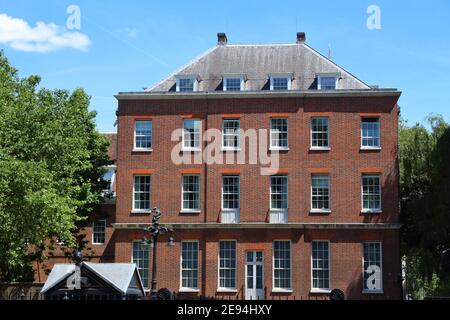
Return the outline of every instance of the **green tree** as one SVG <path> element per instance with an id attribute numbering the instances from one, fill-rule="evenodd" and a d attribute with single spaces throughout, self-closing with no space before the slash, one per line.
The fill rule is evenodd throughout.
<path id="1" fill-rule="evenodd" d="M 96 131 L 95 122 L 96 113 L 88 110 L 90 98 L 81 88 L 71 92 L 64 90 L 49 90 L 39 87 L 40 78 L 36 76 L 20 79 L 16 69 L 11 66 L 5 56 L 0 51 L 0 281 L 15 281 L 30 280 L 31 270 L 31 262 L 36 259 L 46 250 L 49 237 L 56 237 L 66 243 L 68 247 L 76 247 L 77 234 L 89 215 L 98 208 L 105 182 L 101 179 L 108 161 L 107 149 L 108 141 Z"/>
<path id="2" fill-rule="evenodd" d="M 432 116 L 427 119 L 431 129 L 427 130 L 423 125 L 416 124 L 415 126 L 409 127 L 403 122 L 400 127 L 400 177 L 402 213 L 402 250 L 407 263 L 407 282 L 410 290 L 417 296 L 426 295 L 449 294 L 450 266 L 450 188 L 450 127 L 441 116 Z"/>

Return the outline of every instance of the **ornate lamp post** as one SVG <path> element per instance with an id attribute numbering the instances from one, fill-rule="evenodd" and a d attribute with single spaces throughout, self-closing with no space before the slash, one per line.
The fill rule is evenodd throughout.
<path id="1" fill-rule="evenodd" d="M 168 232 L 172 233 L 174 230 L 160 226 L 159 222 L 162 212 L 157 208 L 152 208 L 152 224 L 150 227 L 144 228 L 144 232 L 149 232 L 152 237 L 151 241 L 144 237 L 143 244 L 148 245 L 152 245 L 153 247 L 152 271 L 151 292 L 151 300 L 158 300 L 157 282 L 156 278 L 157 266 L 157 243 L 159 235 L 164 234 Z M 173 245 L 173 238 L 170 236 L 169 245 Z"/>

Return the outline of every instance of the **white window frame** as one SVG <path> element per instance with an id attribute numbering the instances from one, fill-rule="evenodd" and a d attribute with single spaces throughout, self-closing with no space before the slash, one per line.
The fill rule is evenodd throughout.
<path id="1" fill-rule="evenodd" d="M 246 90 L 245 89 L 245 77 L 241 75 L 237 75 L 235 76 L 229 75 L 231 76 L 227 76 L 223 77 L 223 91 L 237 92 Z M 228 90 L 227 85 L 227 80 L 229 80 L 230 79 L 239 79 L 240 81 L 240 90 Z"/>
<path id="2" fill-rule="evenodd" d="M 184 241 L 180 241 L 180 287 L 179 291 L 182 292 L 199 292 L 199 284 L 200 280 L 199 275 L 199 255 L 200 249 L 198 240 L 182 240 Z M 197 245 L 197 269 L 183 269 L 183 244 L 185 243 L 196 243 Z M 192 271 L 192 270 L 196 271 L 197 285 L 197 287 L 184 287 L 183 284 L 183 271 L 185 270 Z"/>
<path id="3" fill-rule="evenodd" d="M 142 246 L 146 247 L 146 246 L 142 244 L 142 240 L 135 240 L 131 241 L 131 263 L 132 263 L 136 264 L 136 268 L 142 281 L 145 293 L 150 291 L 150 282 L 151 278 L 150 269 L 150 246 L 148 249 L 148 266 L 147 275 L 148 281 L 145 282 L 139 272 L 139 269 L 143 269 L 138 267 L 140 266 L 134 260 L 134 243 L 138 243 Z M 142 260 L 141 258 L 138 259 Z"/>
<path id="4" fill-rule="evenodd" d="M 311 292 L 314 293 L 330 293 L 331 291 L 331 245 L 329 240 L 315 240 L 311 241 Z M 313 274 L 313 269 L 314 271 L 313 264 L 313 243 L 315 242 L 322 242 L 327 243 L 328 253 L 328 288 L 316 288 L 314 287 Z M 319 270 L 317 267 L 316 270 Z"/>
<path id="5" fill-rule="evenodd" d="M 198 77 L 196 76 L 180 76 L 176 78 L 176 92 L 186 93 L 199 91 L 198 90 Z M 193 82 L 193 90 L 191 91 L 181 91 L 180 82 L 180 80 L 192 80 Z"/>
<path id="6" fill-rule="evenodd" d="M 192 152 L 191 151 L 197 152 L 202 150 L 202 123 L 201 119 L 183 119 L 183 126 L 182 133 L 183 131 L 182 140 L 182 151 Z M 185 128 L 185 123 L 190 121 L 191 122 L 197 123 L 197 121 L 200 125 L 198 131 L 199 132 L 194 131 L 194 135 L 198 135 L 198 143 L 199 147 L 196 147 L 186 146 L 187 139 L 186 141 L 185 137 L 185 133 L 186 135 Z M 195 136 L 193 141 L 195 142 Z M 195 127 L 194 125 L 194 129 L 195 131 Z M 188 141 L 191 142 L 191 140 Z"/>
<path id="7" fill-rule="evenodd" d="M 241 149 L 241 126 L 240 119 L 223 119 L 222 124 L 222 150 L 225 151 L 240 151 Z M 239 125 L 238 132 L 233 134 L 229 133 L 225 134 L 225 123 L 227 123 L 228 122 L 237 122 Z M 237 135 L 237 139 L 238 145 L 236 146 L 225 146 L 225 136 L 236 137 Z"/>
<path id="8" fill-rule="evenodd" d="M 292 84 L 292 75 L 288 74 L 274 74 L 269 76 L 270 78 L 270 91 L 280 91 L 291 90 Z M 287 89 L 283 90 L 278 89 L 274 89 L 274 80 L 277 79 L 287 79 Z"/>
<path id="9" fill-rule="evenodd" d="M 135 174 L 137 175 L 133 175 L 133 179 L 132 184 L 133 182 L 132 205 L 132 212 L 135 213 L 147 213 L 151 212 L 151 204 L 152 184 L 152 175 L 150 174 Z M 149 209 L 137 209 L 135 206 L 135 191 L 136 193 L 135 186 L 135 178 L 138 177 L 149 177 L 150 179 L 149 198 Z"/>
<path id="10" fill-rule="evenodd" d="M 361 135 L 361 150 L 381 150 L 381 120 L 379 116 L 369 117 L 371 116 L 363 116 L 361 120 L 361 131 L 360 129 Z M 372 138 L 377 138 L 378 140 L 378 146 L 364 146 L 363 143 L 364 138 L 363 133 L 363 124 L 366 122 L 363 120 L 371 118 L 372 119 L 377 119 L 378 129 L 378 136 L 376 137 L 369 137 Z"/>
<path id="11" fill-rule="evenodd" d="M 222 211 L 231 211 L 240 210 L 240 202 L 241 198 L 240 196 L 241 192 L 240 183 L 240 175 L 236 174 L 226 174 L 222 175 L 221 197 L 221 207 Z M 224 179 L 227 177 L 233 177 L 237 178 L 238 182 L 238 208 L 224 208 Z"/>
<path id="12" fill-rule="evenodd" d="M 365 294 L 383 294 L 384 292 L 383 270 L 383 246 L 382 241 L 364 241 L 362 244 L 362 293 Z M 381 289 L 373 290 L 365 289 L 365 271 L 364 267 L 365 262 L 364 255 L 364 244 L 366 244 L 367 243 L 378 243 L 380 247 L 380 275 Z"/>
<path id="13" fill-rule="evenodd" d="M 201 200 L 200 201 L 201 193 L 201 189 L 200 174 L 183 174 L 181 178 L 181 212 L 184 213 L 196 213 L 200 212 Z M 184 186 L 184 178 L 187 177 L 197 177 L 198 179 L 198 207 L 196 208 L 185 208 L 184 205 L 184 191 L 185 193 Z"/>
<path id="14" fill-rule="evenodd" d="M 217 281 L 218 279 L 217 289 L 218 287 L 217 292 L 229 292 L 233 293 L 237 292 L 238 278 L 237 269 L 237 260 L 238 256 L 237 251 L 238 251 L 237 240 L 233 239 L 220 239 L 218 242 L 218 253 L 217 251 L 218 257 L 218 265 L 217 263 L 218 271 L 218 276 Z M 234 271 L 235 269 L 235 286 L 234 288 L 222 287 L 220 285 L 220 269 L 221 271 L 220 262 L 220 243 L 222 242 L 234 242 L 235 244 L 235 253 L 234 251 L 235 266 Z"/>
<path id="15" fill-rule="evenodd" d="M 310 149 L 313 150 L 326 151 L 331 150 L 330 131 L 330 121 L 329 117 L 311 117 L 310 120 Z M 328 145 L 326 146 L 313 146 L 313 131 L 313 121 L 316 119 L 326 119 L 327 121 L 327 139 Z"/>
<path id="16" fill-rule="evenodd" d="M 288 175 L 284 175 L 279 174 L 271 176 L 270 177 L 270 191 L 269 189 L 270 195 L 270 202 L 269 207 L 270 205 L 270 211 L 287 211 L 289 207 L 289 180 Z M 286 208 L 273 208 L 272 203 L 272 194 L 273 196 L 272 189 L 272 178 L 284 178 L 286 181 Z"/>
<path id="17" fill-rule="evenodd" d="M 285 293 L 289 293 L 293 292 L 292 285 L 293 280 L 292 277 L 292 266 L 293 268 L 292 261 L 292 241 L 288 239 L 274 239 L 272 245 L 272 292 Z M 275 287 L 275 242 L 289 242 L 290 246 L 289 255 L 290 267 L 289 274 L 290 284 L 290 288 L 281 288 Z"/>
<path id="18" fill-rule="evenodd" d="M 311 209 L 311 213 L 331 213 L 331 181 L 330 174 L 312 174 L 311 177 L 310 197 Z M 328 204 L 329 208 L 327 209 L 321 209 L 313 208 L 313 179 L 317 177 L 326 177 L 328 181 Z"/>
<path id="19" fill-rule="evenodd" d="M 100 220 L 93 221 L 92 224 L 92 239 L 91 241 L 92 245 L 104 245 L 106 241 L 106 219 L 98 219 Z M 95 225 L 101 222 L 103 225 L 103 229 L 104 227 L 103 233 L 102 231 L 104 240 L 103 242 L 98 242 L 94 241 L 95 239 Z"/>
<path id="20" fill-rule="evenodd" d="M 286 117 L 274 117 L 270 119 L 269 127 L 270 129 L 270 150 L 289 150 L 289 119 Z M 275 146 L 273 143 L 273 134 L 275 133 L 272 128 L 272 125 L 274 120 L 285 120 L 286 122 L 286 139 L 287 145 L 285 146 Z M 281 131 L 279 132 L 283 132 L 285 131 Z M 277 140 L 280 141 L 280 139 Z"/>
<path id="21" fill-rule="evenodd" d="M 153 149 L 153 120 L 151 119 L 138 119 L 140 120 L 135 120 L 134 125 L 134 134 L 133 151 L 152 151 Z M 150 147 L 148 148 L 137 147 L 136 143 L 137 141 L 137 124 L 140 122 L 149 122 L 150 124 L 150 132 L 151 130 L 150 137 Z"/>
<path id="22" fill-rule="evenodd" d="M 362 213 L 382 213 L 382 174 L 362 174 L 361 177 L 361 203 Z M 379 207 L 374 209 L 364 208 L 364 178 L 378 178 L 379 180 L 379 191 L 380 189 L 379 198 Z"/>
<path id="23" fill-rule="evenodd" d="M 321 82 L 322 78 L 334 78 L 335 80 L 335 88 L 334 90 L 338 90 L 339 88 L 339 80 L 341 76 L 340 74 L 318 74 L 317 77 L 317 89 L 320 90 L 332 90 L 334 89 L 322 89 L 322 87 Z"/>

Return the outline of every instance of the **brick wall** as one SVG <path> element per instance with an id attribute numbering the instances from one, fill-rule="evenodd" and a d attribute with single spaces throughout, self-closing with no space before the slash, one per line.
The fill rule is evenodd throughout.
<path id="1" fill-rule="evenodd" d="M 210 128 L 222 129 L 223 118 L 239 117 L 242 129 L 269 129 L 270 117 L 280 114 L 289 118 L 289 151 L 280 154 L 282 172 L 289 174 L 289 222 L 334 223 L 397 223 L 399 219 L 398 192 L 398 108 L 394 97 L 370 97 L 364 98 L 317 98 L 194 100 L 147 100 L 119 102 L 116 222 L 121 223 L 150 223 L 150 214 L 132 214 L 133 171 L 150 170 L 152 177 L 151 206 L 158 206 L 163 212 L 161 222 L 186 223 L 219 222 L 221 206 L 221 180 L 223 173 L 232 169 L 241 176 L 241 222 L 268 222 L 270 177 L 260 175 L 260 165 L 174 165 L 171 159 L 172 148 L 178 143 L 170 141 L 171 132 L 182 127 L 183 119 L 191 117 L 201 119 L 204 130 Z M 397 281 L 400 265 L 398 230 L 308 230 L 287 228 L 279 230 L 175 230 L 176 246 L 171 248 L 164 245 L 166 239 L 162 239 L 159 257 L 158 286 L 178 291 L 180 252 L 179 241 L 193 239 L 200 240 L 199 294 L 217 297 L 218 239 L 237 239 L 238 292 L 231 294 L 243 298 L 245 252 L 257 247 L 264 252 L 264 265 L 266 297 L 272 297 L 272 249 L 273 239 L 288 239 L 292 241 L 292 274 L 293 292 L 287 295 L 294 298 L 310 297 L 310 268 L 311 240 L 329 240 L 331 245 L 331 288 L 341 288 L 351 299 L 399 299 L 400 291 Z M 384 295 L 362 295 L 362 241 L 377 240 L 383 242 L 383 275 Z M 361 174 L 373 170 L 382 172 L 382 214 L 361 214 Z M 310 213 L 310 195 L 311 173 L 318 169 L 330 172 L 331 200 L 331 214 L 319 215 Z M 184 169 L 200 169 L 201 212 L 196 214 L 181 214 L 181 178 Z M 361 117 L 370 113 L 380 117 L 382 150 L 378 151 L 360 151 L 360 129 Z M 315 116 L 329 116 L 331 150 L 324 152 L 310 151 L 310 119 Z M 153 119 L 153 152 L 133 153 L 134 122 L 138 119 Z M 140 231 L 116 230 L 114 234 L 115 250 L 115 262 L 131 262 L 131 241 L 142 239 L 143 235 Z"/>

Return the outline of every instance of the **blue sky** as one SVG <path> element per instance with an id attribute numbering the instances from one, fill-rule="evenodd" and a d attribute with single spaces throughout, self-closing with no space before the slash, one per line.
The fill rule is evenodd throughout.
<path id="1" fill-rule="evenodd" d="M 230 43 L 294 43 L 296 31 L 306 31 L 307 43 L 323 54 L 331 47 L 334 61 L 369 84 L 398 88 L 403 92 L 400 102 L 402 114 L 410 123 L 421 122 L 430 113 L 441 114 L 450 122 L 450 0 L 420 1 L 343 0 L 289 1 L 237 0 L 219 1 L 157 1 L 139 0 L 115 1 L 48 0 L 32 1 L 18 0 L 12 1 L 0 0 L 0 14 L 5 24 L 20 18 L 24 33 L 30 32 L 39 21 L 64 27 L 69 16 L 66 12 L 68 5 L 77 5 L 81 10 L 81 29 L 66 32 L 79 32 L 76 38 L 55 35 L 44 51 L 24 47 L 23 42 L 2 41 L 0 23 L 0 47 L 13 65 L 19 69 L 21 77 L 36 74 L 42 76 L 42 85 L 49 88 L 84 88 L 92 97 L 91 108 L 98 111 L 97 124 L 100 131 L 115 131 L 114 125 L 117 102 L 113 95 L 120 91 L 138 91 L 156 82 L 216 44 L 216 32 L 226 32 Z M 381 10 L 381 30 L 369 30 L 366 25 L 368 5 L 378 5 Z"/>

